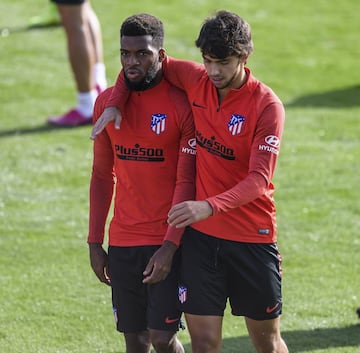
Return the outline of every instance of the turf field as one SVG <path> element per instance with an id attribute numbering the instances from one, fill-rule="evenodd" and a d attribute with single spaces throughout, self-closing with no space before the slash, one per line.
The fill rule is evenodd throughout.
<path id="1" fill-rule="evenodd" d="M 272 87 L 286 105 L 287 121 L 280 159 L 275 179 L 278 212 L 279 244 L 283 257 L 284 287 L 284 312 L 282 318 L 282 331 L 291 353 L 360 353 L 360 323 L 355 314 L 356 307 L 360 305 L 360 75 L 359 65 L 360 49 L 360 2 L 356 0 L 331 1 L 319 0 L 268 1 L 262 0 L 222 0 L 220 8 L 238 12 L 252 24 L 255 52 L 247 63 L 257 77 Z M 0 353 L 121 353 L 125 351 L 122 337 L 114 330 L 109 289 L 99 283 L 90 269 L 86 241 L 88 216 L 88 189 L 93 145 L 89 139 L 90 127 L 71 129 L 54 129 L 44 125 L 47 116 L 64 112 L 75 103 L 74 84 L 68 64 L 63 29 L 58 28 L 2 33 L 0 43 Z M 105 61 L 109 83 L 114 82 L 119 68 L 119 28 L 122 21 L 132 13 L 149 12 L 160 17 L 165 23 L 167 52 L 172 56 L 200 60 L 200 56 L 193 43 L 204 18 L 219 8 L 219 1 L 209 0 L 128 1 L 92 0 L 103 27 Z M 0 27 L 21 27 L 47 7 L 47 0 L 2 0 L 0 4 Z M 223 353 L 254 353 L 242 320 L 226 313 L 223 334 Z M 179 334 L 188 353 L 190 349 L 188 333 L 184 331 Z"/>

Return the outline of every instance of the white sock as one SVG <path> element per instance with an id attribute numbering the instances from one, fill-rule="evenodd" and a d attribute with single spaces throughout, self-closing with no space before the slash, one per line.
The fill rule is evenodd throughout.
<path id="1" fill-rule="evenodd" d="M 106 73 L 106 71 L 104 63 L 100 62 L 99 62 L 94 65 L 94 80 L 95 84 L 99 86 L 101 90 L 105 90 L 107 86 Z"/>
<path id="2" fill-rule="evenodd" d="M 95 101 L 97 97 L 97 91 L 94 89 L 89 92 L 84 93 L 78 92 L 77 97 L 78 95 L 78 103 L 76 108 L 80 113 L 86 117 L 92 117 Z"/>

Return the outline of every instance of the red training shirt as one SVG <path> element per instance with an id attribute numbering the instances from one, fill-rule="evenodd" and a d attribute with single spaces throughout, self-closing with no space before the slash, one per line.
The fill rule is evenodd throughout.
<path id="1" fill-rule="evenodd" d="M 195 146 L 193 118 L 189 104 L 184 93 L 163 79 L 156 87 L 140 92 L 132 92 L 122 111 L 123 120 L 119 131 L 110 123 L 94 142 L 94 153 L 92 173 L 90 185 L 90 213 L 88 243 L 103 243 L 106 219 L 112 199 L 114 180 L 116 190 L 114 202 L 114 212 L 109 229 L 109 246 L 128 246 L 161 245 L 164 240 L 169 240 L 178 245 L 184 230 L 167 226 L 167 214 L 172 205 L 185 200 L 194 200 Z M 94 110 L 94 122 L 101 115 L 113 89 L 109 88 L 98 97 Z"/>

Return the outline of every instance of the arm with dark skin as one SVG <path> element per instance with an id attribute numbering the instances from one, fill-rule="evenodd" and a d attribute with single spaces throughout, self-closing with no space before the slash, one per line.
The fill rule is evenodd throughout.
<path id="1" fill-rule="evenodd" d="M 93 270 L 99 281 L 108 285 L 110 285 L 110 279 L 108 271 L 107 254 L 105 250 L 103 249 L 102 244 L 94 243 L 89 243 L 89 249 L 90 263 Z"/>
<path id="2" fill-rule="evenodd" d="M 103 247 L 104 233 L 106 221 L 112 200 L 114 189 L 113 154 L 109 137 L 105 129 L 94 142 L 93 151 L 93 158 L 92 173 L 90 182 L 89 199 L 89 232 L 87 241 L 89 248 L 89 254 L 91 267 L 100 282 L 110 285 L 110 280 L 108 270 L 107 254 Z M 94 109 L 94 118 L 98 117 L 104 109 L 99 99 L 96 103 Z"/>
<path id="3" fill-rule="evenodd" d="M 176 244 L 170 241 L 165 241 L 162 245 L 154 254 L 150 259 L 143 273 L 144 277 L 143 283 L 153 284 L 160 281 L 165 279 L 169 273 L 171 269 L 173 257 L 175 253 L 178 248 Z"/>

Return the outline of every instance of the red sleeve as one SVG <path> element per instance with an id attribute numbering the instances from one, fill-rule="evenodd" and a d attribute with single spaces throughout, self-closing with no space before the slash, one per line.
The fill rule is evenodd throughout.
<path id="1" fill-rule="evenodd" d="M 122 110 L 124 102 L 126 102 L 131 93 L 127 86 L 126 86 L 123 74 L 123 70 L 122 69 L 118 76 L 114 87 L 112 91 L 111 95 L 107 101 L 105 107 L 114 107 L 114 106 Z"/>
<path id="2" fill-rule="evenodd" d="M 226 212 L 231 209 L 235 208 L 248 203 L 254 200 L 265 193 L 266 189 L 266 182 L 264 178 L 259 174 L 255 172 L 252 172 L 242 181 L 232 188 L 222 193 L 207 199 L 213 210 L 213 215 L 222 212 Z"/>
<path id="3" fill-rule="evenodd" d="M 177 165 L 177 173 L 176 184 L 173 196 L 172 205 L 174 205 L 184 201 L 195 199 L 195 178 L 196 160 L 195 149 L 190 146 L 191 142 L 194 141 L 194 126 L 193 117 L 189 107 L 183 128 L 180 143 L 178 164 Z M 183 229 L 168 226 L 168 229 L 164 239 L 171 241 L 177 245 L 179 245 L 184 231 Z"/>
<path id="4" fill-rule="evenodd" d="M 281 102 L 273 102 L 264 108 L 258 120 L 254 137 L 251 149 L 251 153 L 249 167 L 249 172 L 256 172 L 262 175 L 266 181 L 268 187 L 274 176 L 276 164 L 280 150 L 281 145 L 281 141 L 285 123 L 285 111 Z M 271 137 L 274 143 L 277 141 L 276 145 L 271 152 L 262 148 L 266 143 L 267 138 Z"/>
<path id="5" fill-rule="evenodd" d="M 109 137 L 106 130 L 103 130 L 95 140 L 93 148 L 93 162 L 91 179 L 90 183 L 89 208 L 89 230 L 87 242 L 90 243 L 103 243 L 104 237 L 105 226 L 109 210 L 112 200 L 114 184 L 113 163 L 113 153 Z M 96 121 L 103 111 L 104 105 L 111 91 L 109 90 L 100 95 L 95 104 L 94 111 L 94 121 Z"/>
<path id="6" fill-rule="evenodd" d="M 170 83 L 188 93 L 205 73 L 206 75 L 206 71 L 203 65 L 192 61 L 176 59 L 171 57 L 167 56 L 163 62 L 162 67 L 164 76 Z"/>
<path id="7" fill-rule="evenodd" d="M 189 111 L 189 115 L 186 119 L 187 124 L 184 129 L 180 146 L 177 173 L 177 181 L 174 193 L 172 205 L 178 204 L 183 201 L 195 199 L 195 154 L 187 154 L 182 152 L 182 148 L 189 149 L 189 141 L 195 137 L 192 113 L 191 115 Z M 166 57 L 162 64 L 164 78 L 173 85 L 187 92 L 191 89 L 194 85 L 205 72 L 203 65 L 194 62 Z M 164 240 L 169 240 L 179 245 L 184 229 L 178 229 L 169 226 L 167 233 Z"/>
<path id="8" fill-rule="evenodd" d="M 268 105 L 260 115 L 251 149 L 251 153 L 249 165 L 249 175 L 232 188 L 223 193 L 214 196 L 207 199 L 213 209 L 214 214 L 221 212 L 225 212 L 229 210 L 246 204 L 265 194 L 274 174 L 280 146 L 285 120 L 285 112 L 282 104 L 277 102 Z M 259 146 L 264 146 L 265 138 L 271 136 L 279 142 L 273 152 L 265 151 Z"/>
<path id="9" fill-rule="evenodd" d="M 166 80 L 170 82 L 173 85 L 187 91 L 194 87 L 194 83 L 197 83 L 200 78 L 206 72 L 203 65 L 195 62 L 184 60 L 175 59 L 170 57 L 166 57 L 162 64 L 163 73 Z M 117 78 L 112 94 L 106 104 L 106 107 L 116 106 L 122 111 L 122 102 L 126 102 L 130 94 L 130 92 L 126 86 L 122 69 Z"/>

